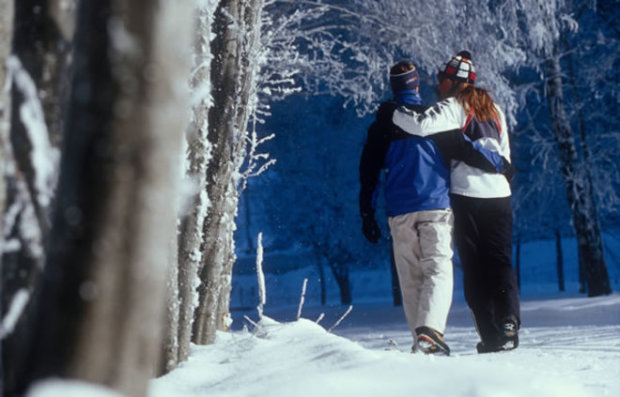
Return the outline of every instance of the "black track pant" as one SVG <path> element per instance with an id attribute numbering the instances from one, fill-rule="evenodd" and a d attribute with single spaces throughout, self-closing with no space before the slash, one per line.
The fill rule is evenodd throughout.
<path id="1" fill-rule="evenodd" d="M 483 342 L 487 344 L 493 344 L 499 341 L 501 323 L 510 317 L 520 323 L 519 295 L 516 274 L 512 265 L 512 215 L 510 197 L 482 199 L 456 195 L 452 195 L 451 199 L 455 219 L 454 228 L 454 236 L 463 268 L 465 298 L 474 315 L 478 331 Z"/>

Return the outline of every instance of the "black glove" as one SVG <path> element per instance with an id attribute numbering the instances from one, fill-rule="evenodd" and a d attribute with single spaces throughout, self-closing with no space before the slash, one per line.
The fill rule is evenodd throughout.
<path id="1" fill-rule="evenodd" d="M 503 163 L 503 169 L 502 173 L 505 177 L 509 183 L 513 180 L 516 171 L 514 166 L 504 157 L 502 157 Z"/>
<path id="2" fill-rule="evenodd" d="M 372 243 L 376 244 L 381 236 L 381 232 L 376 221 L 375 220 L 373 215 L 368 214 L 362 217 L 362 232 L 367 240 Z"/>

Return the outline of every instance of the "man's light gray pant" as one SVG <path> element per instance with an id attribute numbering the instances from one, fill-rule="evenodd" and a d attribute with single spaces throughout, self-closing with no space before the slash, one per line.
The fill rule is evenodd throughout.
<path id="1" fill-rule="evenodd" d="M 403 305 L 408 324 L 415 339 L 415 328 L 422 326 L 428 326 L 444 334 L 448 313 L 451 305 L 453 292 L 452 235 L 453 215 L 451 209 L 421 211 L 388 218 L 393 241 L 393 250 L 403 298 Z"/>

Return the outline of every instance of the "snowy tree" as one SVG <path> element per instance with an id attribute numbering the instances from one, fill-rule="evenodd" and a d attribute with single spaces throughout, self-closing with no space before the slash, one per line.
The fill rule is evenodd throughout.
<path id="1" fill-rule="evenodd" d="M 211 1 L 197 1 L 195 9 L 193 59 L 190 78 L 190 87 L 192 96 L 190 121 L 186 133 L 186 168 L 183 172 L 186 186 L 191 192 L 187 208 L 181 208 L 180 228 L 178 239 L 178 257 L 174 262 L 173 271 L 169 280 L 168 331 L 164 348 L 164 365 L 161 371 L 166 372 L 174 368 L 178 362 L 188 359 L 197 300 L 198 270 L 202 261 L 202 252 L 204 240 L 203 230 L 209 203 L 207 192 L 207 166 L 211 157 L 211 144 L 208 139 L 208 114 L 212 100 L 211 95 L 210 74 L 212 58 L 209 44 L 212 40 L 211 25 L 217 1 Z"/>
<path id="2" fill-rule="evenodd" d="M 43 120 L 38 120 L 46 126 L 48 137 L 38 138 L 49 140 L 52 147 L 58 147 L 61 139 L 65 99 L 69 88 L 69 71 L 71 42 L 73 37 L 73 25 L 75 1 L 53 0 L 27 0 L 16 2 L 15 15 L 14 52 L 24 70 L 33 81 L 36 98 L 41 102 Z M 12 112 L 11 139 L 16 165 L 33 200 L 32 205 L 44 237 L 49 226 L 48 222 L 50 201 L 43 201 L 36 199 L 36 173 L 40 172 L 32 162 L 31 158 L 35 156 L 37 142 L 33 142 L 32 129 L 24 115 L 21 104 L 29 101 L 28 93 L 14 83 Z M 14 178 L 21 178 L 20 174 Z"/>
<path id="3" fill-rule="evenodd" d="M 245 159 L 247 144 L 247 125 L 256 103 L 256 83 L 259 61 L 258 56 L 260 33 L 260 20 L 263 4 L 262 0 L 241 1 L 237 0 L 222 0 L 219 4 L 214 16 L 213 27 L 215 38 L 210 45 L 213 58 L 210 74 L 213 100 L 208 117 L 208 139 L 212 146 L 211 154 L 207 167 L 207 191 L 209 203 L 209 210 L 204 223 L 204 242 L 200 270 L 199 303 L 193 330 L 193 340 L 197 343 L 210 343 L 214 341 L 216 329 L 226 329 L 229 321 L 229 308 L 232 268 L 235 259 L 233 234 L 235 227 L 241 168 Z"/>
<path id="4" fill-rule="evenodd" d="M 12 56 L 2 62 L 8 76 L 2 91 L 11 93 L 11 107 L 6 109 L 6 116 L 10 123 L 2 126 L 10 129 L 10 139 L 3 148 L 3 181 L 8 182 L 2 192 L 7 199 L 3 214 L 2 303 L 3 308 L 14 308 L 18 302 L 26 302 L 33 292 L 45 258 L 44 248 L 49 231 L 49 217 L 57 173 L 58 153 L 57 145 L 60 141 L 62 116 L 64 112 L 64 94 L 68 88 L 69 75 L 68 71 L 70 43 L 72 38 L 73 1 L 61 1 L 50 0 L 15 2 L 14 24 L 10 23 L 5 26 L 14 29 L 12 33 Z M 32 319 L 23 314 L 25 304 L 22 304 L 11 331 L 3 335 L 3 358 L 14 365 L 8 366 L 6 386 L 11 388 L 16 375 L 14 371 L 25 358 L 21 349 L 27 343 Z"/>
<path id="5" fill-rule="evenodd" d="M 187 59 L 189 52 L 191 11 L 186 2 L 158 1 L 135 3 L 123 1 L 84 1 L 80 5 L 76 38 L 75 69 L 65 135 L 56 209 L 54 213 L 49 255 L 39 289 L 35 297 L 37 315 L 31 329 L 36 332 L 31 341 L 25 375 L 30 381 L 49 376 L 75 378 L 106 385 L 130 396 L 146 395 L 147 380 L 153 375 L 160 350 L 169 249 L 174 230 L 181 134 L 185 127 Z"/>
<path id="6" fill-rule="evenodd" d="M 582 130 L 580 140 L 574 131 L 565 97 L 568 90 L 566 79 L 570 77 L 570 59 L 565 60 L 569 48 L 564 48 L 566 35 L 579 28 L 571 13 L 581 6 L 590 6 L 591 2 L 521 0 L 516 2 L 501 2 L 497 9 L 501 19 L 507 21 L 508 25 L 517 28 L 512 30 L 508 39 L 528 52 L 530 64 L 537 68 L 544 77 L 544 95 L 551 122 L 551 130 L 572 219 L 572 225 L 577 236 L 580 267 L 584 268 L 586 276 L 589 296 L 596 296 L 611 293 L 603 251 L 602 237 L 593 186 L 591 154 L 584 128 L 578 127 Z"/>

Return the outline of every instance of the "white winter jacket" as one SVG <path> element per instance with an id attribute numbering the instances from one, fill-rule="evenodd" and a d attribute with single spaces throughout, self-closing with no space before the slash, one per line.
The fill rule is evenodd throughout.
<path id="1" fill-rule="evenodd" d="M 463 130 L 468 122 L 468 115 L 455 98 L 449 98 L 439 102 L 424 113 L 418 114 L 404 107 L 400 107 L 393 113 L 393 123 L 408 133 L 419 136 L 426 136 L 445 131 L 457 129 Z M 511 195 L 510 185 L 502 174 L 494 174 L 488 173 L 459 161 L 452 160 L 451 167 L 451 193 L 465 196 L 481 198 L 492 198 L 507 197 Z M 495 105 L 499 115 L 499 124 L 502 130 L 498 131 L 493 121 L 493 128 L 483 128 L 484 133 L 471 137 L 475 144 L 498 153 L 510 161 L 510 152 L 508 132 L 505 116 L 501 109 Z"/>

